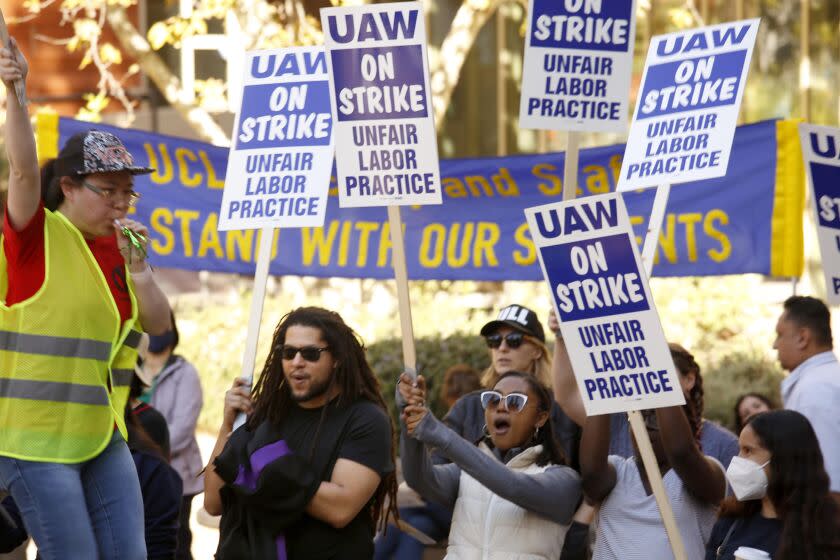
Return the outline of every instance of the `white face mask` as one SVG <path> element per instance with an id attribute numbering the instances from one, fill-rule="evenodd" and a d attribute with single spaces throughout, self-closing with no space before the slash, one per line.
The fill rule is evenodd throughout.
<path id="1" fill-rule="evenodd" d="M 764 468 L 770 461 L 760 465 L 748 459 L 738 456 L 734 456 L 726 472 L 726 477 L 733 490 L 736 497 L 739 501 L 754 500 L 763 498 L 766 494 L 768 484 L 768 480 Z"/>

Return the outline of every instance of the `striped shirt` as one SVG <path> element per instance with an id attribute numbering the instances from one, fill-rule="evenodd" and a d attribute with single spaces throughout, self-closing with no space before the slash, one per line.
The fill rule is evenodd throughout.
<path id="1" fill-rule="evenodd" d="M 674 558 L 666 532 L 654 496 L 646 494 L 635 459 L 610 455 L 609 460 L 616 470 L 617 477 L 615 487 L 600 507 L 597 535 L 592 560 L 670 560 Z M 675 470 L 671 469 L 663 475 L 663 482 L 685 545 L 688 560 L 703 560 L 705 553 L 705 544 L 709 538 L 716 519 L 716 506 L 701 503 L 689 494 Z"/>

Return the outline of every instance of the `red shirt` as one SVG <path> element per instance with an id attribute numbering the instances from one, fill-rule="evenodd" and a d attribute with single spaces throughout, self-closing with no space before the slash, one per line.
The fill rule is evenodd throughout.
<path id="1" fill-rule="evenodd" d="M 5 305 L 12 305 L 26 300 L 34 295 L 43 284 L 45 276 L 45 252 L 44 233 L 45 211 L 42 202 L 33 217 L 20 231 L 16 231 L 9 222 L 8 213 L 4 214 L 3 247 L 7 262 L 8 287 Z M 131 317 L 131 302 L 126 280 L 126 273 L 124 260 L 119 252 L 115 235 L 85 240 L 105 277 L 118 308 L 123 323 Z"/>

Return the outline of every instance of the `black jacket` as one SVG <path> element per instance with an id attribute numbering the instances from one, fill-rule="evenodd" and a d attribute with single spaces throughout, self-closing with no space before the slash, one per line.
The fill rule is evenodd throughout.
<path id="1" fill-rule="evenodd" d="M 302 517 L 305 508 L 319 487 L 321 481 L 303 458 L 290 452 L 276 430 L 264 422 L 252 433 L 244 425 L 233 433 L 224 449 L 214 461 L 216 471 L 225 483 L 220 492 L 223 508 L 220 528 L 220 539 L 216 555 L 218 560 L 258 559 L 277 559 L 278 538 L 282 538 L 283 531 Z"/>

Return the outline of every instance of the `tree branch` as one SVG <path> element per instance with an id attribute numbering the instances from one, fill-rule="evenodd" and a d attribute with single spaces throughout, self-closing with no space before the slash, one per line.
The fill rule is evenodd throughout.
<path id="1" fill-rule="evenodd" d="M 142 70 L 153 82 L 172 106 L 188 123 L 201 138 L 216 145 L 225 146 L 230 145 L 230 139 L 208 112 L 194 104 L 182 101 L 183 89 L 178 78 L 169 69 L 157 54 L 153 52 L 149 44 L 128 19 L 125 8 L 117 6 L 112 6 L 108 8 L 107 19 L 125 52 L 135 59 Z"/>

